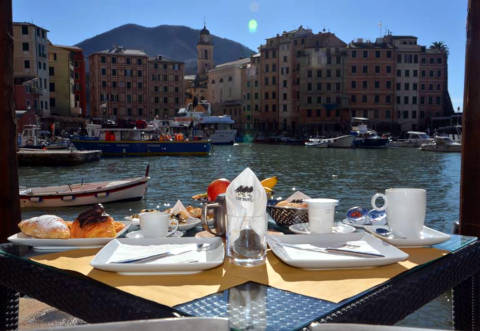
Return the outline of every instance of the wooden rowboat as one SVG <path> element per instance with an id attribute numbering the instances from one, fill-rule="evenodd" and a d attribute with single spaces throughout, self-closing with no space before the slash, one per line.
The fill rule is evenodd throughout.
<path id="1" fill-rule="evenodd" d="M 26 188 L 19 191 L 21 208 L 36 208 L 63 207 L 87 205 L 120 201 L 129 201 L 142 199 L 146 193 L 148 181 L 151 177 L 148 177 L 148 167 L 144 177 L 130 178 L 112 181 L 94 182 L 55 186 Z"/>

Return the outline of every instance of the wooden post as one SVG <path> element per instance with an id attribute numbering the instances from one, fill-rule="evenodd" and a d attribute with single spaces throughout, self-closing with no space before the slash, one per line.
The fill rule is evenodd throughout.
<path id="1" fill-rule="evenodd" d="M 465 74 L 463 116 L 462 151 L 461 181 L 460 196 L 460 234 L 467 235 L 480 236 L 480 216 L 479 212 L 480 180 L 480 92 L 480 1 L 476 0 L 469 0 L 468 6 Z"/>
<path id="2" fill-rule="evenodd" d="M 18 190 L 18 179 L 16 149 L 16 133 L 13 95 L 14 91 L 13 80 L 13 40 L 12 17 L 12 0 L 0 0 L 0 126 L 0 214 L 0 242 L 5 242 L 7 237 L 12 234 L 18 232 L 17 224 L 21 219 Z"/>

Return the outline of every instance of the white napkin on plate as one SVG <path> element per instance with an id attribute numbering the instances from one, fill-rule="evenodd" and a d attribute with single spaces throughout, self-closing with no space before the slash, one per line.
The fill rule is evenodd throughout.
<path id="1" fill-rule="evenodd" d="M 192 259 L 200 261 L 204 261 L 206 257 L 205 252 L 197 251 L 197 245 L 194 243 L 190 244 L 172 245 L 174 244 L 151 245 L 134 245 L 119 243 L 119 246 L 113 251 L 112 255 L 108 258 L 107 262 L 125 260 L 145 257 L 166 252 L 170 252 L 174 254 L 189 250 L 193 250 L 190 252 L 161 258 L 153 261 L 141 262 L 142 264 L 157 263 L 167 264 L 176 263 L 181 263 Z"/>

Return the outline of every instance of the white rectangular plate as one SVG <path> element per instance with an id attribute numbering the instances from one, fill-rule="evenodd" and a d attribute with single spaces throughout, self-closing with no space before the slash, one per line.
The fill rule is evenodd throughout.
<path id="1" fill-rule="evenodd" d="M 201 220 L 197 218 L 189 218 L 183 222 L 179 222 L 178 230 L 182 231 L 186 231 L 191 229 L 195 227 L 200 224 L 201 224 Z M 125 216 L 124 219 L 128 221 L 131 221 L 133 226 L 139 226 L 140 222 L 139 218 L 133 218 L 130 216 Z"/>
<path id="2" fill-rule="evenodd" d="M 281 243 L 294 244 L 311 244 L 320 247 L 340 247 L 348 242 L 357 241 L 364 241 L 373 248 L 385 257 L 361 257 L 327 253 L 303 251 L 292 248 L 280 248 L 276 245 L 270 245 L 275 255 L 285 263 L 292 266 L 300 268 L 311 269 L 358 268 L 385 265 L 404 260 L 408 257 L 408 254 L 389 244 L 367 233 L 331 234 L 292 235 L 276 236 L 275 239 Z M 268 235 L 267 241 L 271 240 Z"/>
<path id="3" fill-rule="evenodd" d="M 168 238 L 134 239 L 124 238 L 113 240 L 100 250 L 91 262 L 92 267 L 103 270 L 118 272 L 126 274 L 176 274 L 197 273 L 207 269 L 213 268 L 223 263 L 225 255 L 223 243 L 219 237 L 211 238 L 201 238 L 187 237 L 185 238 Z M 174 253 L 189 249 L 195 250 L 196 245 L 203 243 L 215 244 L 220 240 L 220 245 L 214 249 L 203 251 L 194 251 L 162 258 L 148 262 L 130 263 L 110 263 L 110 261 L 118 260 L 128 258 L 134 258 L 139 256 L 139 251 L 149 250 L 147 247 L 152 246 L 151 250 L 160 250 L 163 246 Z M 124 252 L 131 252 L 130 256 L 125 255 L 119 256 L 120 251 Z"/>
<path id="4" fill-rule="evenodd" d="M 20 232 L 9 237 L 8 240 L 15 244 L 33 246 L 37 250 L 56 250 L 77 249 L 81 248 L 83 249 L 96 247 L 100 247 L 106 244 L 114 238 L 85 238 L 63 239 L 43 239 L 30 237 Z M 131 224 L 131 222 L 127 221 L 119 221 L 125 224 L 125 227 L 117 234 L 117 238 L 123 235 L 127 231 Z"/>
<path id="5" fill-rule="evenodd" d="M 381 235 L 376 234 L 376 229 L 381 228 L 388 229 L 388 226 L 384 225 L 374 226 L 375 225 L 371 225 L 363 227 L 367 231 L 373 234 L 389 243 L 398 247 L 418 247 L 429 246 L 441 243 L 449 239 L 450 239 L 450 235 L 424 226 L 420 236 L 420 238 L 406 238 L 398 237 L 393 234 L 387 237 L 379 236 Z"/>

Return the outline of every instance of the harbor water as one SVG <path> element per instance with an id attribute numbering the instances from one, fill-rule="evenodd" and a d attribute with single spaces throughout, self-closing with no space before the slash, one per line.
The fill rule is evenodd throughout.
<path id="1" fill-rule="evenodd" d="M 272 176 L 278 176 L 278 183 L 275 189 L 275 198 L 286 198 L 297 189 L 312 197 L 332 198 L 340 200 L 336 213 L 336 221 L 343 219 L 348 209 L 354 206 L 370 207 L 370 196 L 391 187 L 414 187 L 427 189 L 427 206 L 426 225 L 450 234 L 459 212 L 460 153 L 432 153 L 409 148 L 393 148 L 378 150 L 352 149 L 308 148 L 302 146 L 269 145 L 261 144 L 240 144 L 232 146 L 215 146 L 209 157 L 163 157 L 102 159 L 98 162 L 71 167 L 19 167 L 19 182 L 21 186 L 32 187 L 110 180 L 141 176 L 150 163 L 150 181 L 145 199 L 140 201 L 112 203 L 105 205 L 105 210 L 117 220 L 146 208 L 166 209 L 180 199 L 185 205 L 197 203 L 191 199 L 192 195 L 204 192 L 211 181 L 223 177 L 231 180 L 246 167 L 250 167 L 260 179 Z M 405 325 L 435 328 L 451 328 L 451 298 L 449 292 L 445 294 L 399 323 Z M 86 207 L 73 207 L 47 210 L 22 210 L 22 219 L 49 212 L 71 221 Z"/>

